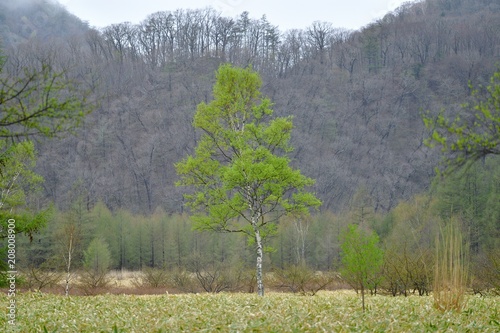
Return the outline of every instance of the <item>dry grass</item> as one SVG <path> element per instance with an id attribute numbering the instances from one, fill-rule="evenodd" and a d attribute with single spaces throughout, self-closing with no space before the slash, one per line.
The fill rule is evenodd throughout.
<path id="1" fill-rule="evenodd" d="M 460 311 L 465 307 L 465 295 L 467 290 L 468 270 L 468 251 L 459 226 L 457 221 L 452 219 L 445 226 L 441 228 L 437 238 L 436 251 L 433 292 L 434 302 L 434 306 L 440 310 L 445 311 L 451 310 Z"/>
<path id="2" fill-rule="evenodd" d="M 132 288 L 136 287 L 136 282 L 138 278 L 139 278 L 141 273 L 139 271 L 119 270 L 112 270 L 108 274 L 111 280 L 114 287 L 121 288 Z"/>

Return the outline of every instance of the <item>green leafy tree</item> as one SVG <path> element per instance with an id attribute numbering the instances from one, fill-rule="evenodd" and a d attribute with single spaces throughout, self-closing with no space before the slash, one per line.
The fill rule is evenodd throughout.
<path id="1" fill-rule="evenodd" d="M 40 190 L 40 186 L 43 181 L 42 177 L 33 171 L 36 164 L 36 158 L 35 149 L 33 143 L 29 141 L 23 141 L 23 142 L 12 144 L 3 152 L 3 172 L 0 178 L 0 238 L 6 237 L 6 225 L 8 219 L 16 219 L 16 233 L 25 233 L 31 237 L 33 233 L 46 223 L 51 210 L 50 209 L 40 210 L 35 213 L 30 209 L 29 200 Z M 0 139 L 0 149 L 4 148 L 7 144 Z"/>
<path id="2" fill-rule="evenodd" d="M 84 268 L 91 270 L 97 273 L 107 272 L 111 264 L 111 258 L 109 249 L 107 243 L 103 239 L 98 237 L 92 240 L 87 249 L 84 253 Z"/>
<path id="3" fill-rule="evenodd" d="M 107 244 L 104 239 L 97 237 L 91 241 L 86 251 L 84 251 L 84 260 L 83 264 L 84 270 L 81 277 L 84 289 L 93 289 L 107 286 L 108 282 L 107 275 L 111 262 L 111 254 Z"/>
<path id="4" fill-rule="evenodd" d="M 452 174 L 443 179 L 437 178 L 435 184 L 435 203 L 434 208 L 439 216 L 445 220 L 454 216 L 459 217 L 464 225 L 470 247 L 471 255 L 476 255 L 494 246 L 499 235 L 500 220 L 490 213 L 498 210 L 499 206 L 498 201 L 498 176 L 500 169 L 499 161 L 500 156 L 492 156 L 485 159 L 484 163 L 476 163 L 466 170 L 457 174 Z"/>
<path id="5" fill-rule="evenodd" d="M 57 72 L 51 65 L 50 59 L 44 59 L 30 67 L 25 67 L 21 75 L 17 76 L 6 70 L 7 59 L 0 50 L 0 207 L 1 223 L 9 218 L 16 218 L 16 233 L 24 232 L 29 234 L 41 228 L 46 220 L 49 210 L 42 210 L 35 214 L 31 213 L 26 204 L 27 193 L 32 193 L 43 182 L 43 178 L 32 171 L 36 162 L 35 146 L 27 140 L 38 136 L 53 137 L 73 130 L 81 123 L 85 115 L 92 111 L 92 105 L 86 102 L 86 94 L 75 83 L 68 79 L 65 71 Z"/>
<path id="6" fill-rule="evenodd" d="M 25 205 L 26 201 L 26 191 L 35 192 L 43 181 L 42 177 L 33 172 L 36 162 L 36 155 L 33 143 L 29 141 L 26 141 L 11 145 L 4 151 L 3 163 L 4 161 L 4 172 L 0 178 L 0 210 L 5 211 L 11 211 L 16 207 Z M 0 140 L 0 149 L 4 148 L 7 144 Z"/>
<path id="7" fill-rule="evenodd" d="M 51 209 L 39 210 L 35 213 L 30 208 L 29 199 L 34 197 L 40 188 L 40 184 L 44 181 L 42 177 L 33 172 L 36 161 L 36 157 L 33 142 L 26 141 L 10 145 L 4 152 L 2 163 L 3 171 L 0 177 L 0 240 L 6 239 L 8 229 L 7 227 L 8 221 L 13 219 L 15 222 L 15 234 L 26 233 L 31 239 L 35 231 L 45 225 L 51 213 Z M 0 272 L 8 270 L 3 259 L 0 263 Z M 0 249 L 0 253 L 5 257 L 4 253 L 8 247 L 5 246 Z M 0 149 L 4 148 L 7 144 L 0 139 Z M 0 273 L 0 285 L 5 275 Z"/>
<path id="8" fill-rule="evenodd" d="M 194 127 L 203 131 L 194 153 L 175 165 L 181 180 L 178 185 L 193 186 L 196 192 L 185 196 L 194 213 L 193 219 L 198 229 L 222 232 L 238 232 L 247 234 L 256 246 L 257 287 L 259 296 L 265 294 L 262 275 L 263 243 L 265 237 L 275 232 L 277 222 L 282 215 L 296 213 L 307 213 L 310 207 L 318 207 L 321 201 L 304 189 L 315 182 L 289 166 L 290 160 L 287 155 L 292 149 L 289 143 L 292 126 L 291 117 L 281 117 L 271 118 L 272 112 L 270 99 L 262 98 L 260 93 L 261 81 L 259 75 L 250 68 L 242 69 L 223 64 L 218 70 L 213 91 L 214 98 L 209 104 L 199 103 L 194 119 Z"/>
<path id="9" fill-rule="evenodd" d="M 30 209 L 27 200 L 28 194 L 34 193 L 36 188 L 43 182 L 43 178 L 32 171 L 36 162 L 35 149 L 33 143 L 27 140 L 37 136 L 52 137 L 74 130 L 92 109 L 92 105 L 86 102 L 86 94 L 75 83 L 68 79 L 65 71 L 57 72 L 51 64 L 50 59 L 44 59 L 30 67 L 25 66 L 20 76 L 8 71 L 6 58 L 0 49 L 0 208 L 0 240 L 6 236 L 6 230 L 5 225 L 8 219 L 16 219 L 16 233 L 27 233 L 31 239 L 33 233 L 45 225 L 51 210 Z"/>
<path id="10" fill-rule="evenodd" d="M 433 147 L 437 145 L 442 147 L 442 151 L 447 157 L 445 165 L 447 174 L 463 166 L 466 166 L 489 154 L 498 155 L 500 152 L 500 71 L 496 71 L 490 79 L 490 85 L 485 88 L 475 89 L 471 86 L 473 102 L 462 105 L 464 112 L 456 116 L 452 119 L 447 118 L 442 112 L 436 117 L 432 117 L 428 112 L 423 118 L 425 125 L 432 133 L 430 138 L 426 142 L 429 146 Z"/>
<path id="11" fill-rule="evenodd" d="M 56 71 L 49 60 L 43 60 L 36 66 L 25 68 L 21 75 L 15 77 L 5 69 L 6 60 L 0 53 L 0 138 L 19 139 L 36 136 L 53 137 L 74 130 L 83 120 L 85 115 L 91 112 L 93 105 L 87 101 L 87 93 L 81 90 L 77 84 L 69 79 L 66 71 Z"/>
<path id="12" fill-rule="evenodd" d="M 351 286 L 357 290 L 361 290 L 363 312 L 365 309 L 365 290 L 376 279 L 380 272 L 383 262 L 383 252 L 378 245 L 379 239 L 376 233 L 369 233 L 358 228 L 358 225 L 349 225 L 347 231 L 345 231 L 341 237 L 342 262 L 341 275 Z"/>

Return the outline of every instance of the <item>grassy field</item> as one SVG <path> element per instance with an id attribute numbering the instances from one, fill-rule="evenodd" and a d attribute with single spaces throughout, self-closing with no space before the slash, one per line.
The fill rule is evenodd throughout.
<path id="1" fill-rule="evenodd" d="M 0 297 L 0 304 L 4 305 L 3 315 L 0 319 L 0 332 L 4 326 L 14 332 L 212 332 L 216 331 L 225 332 L 500 332 L 499 304 L 500 298 L 469 296 L 465 310 L 459 313 L 450 312 L 442 313 L 434 309 L 432 297 L 411 297 L 368 296 L 367 301 L 368 310 L 363 314 L 359 297 L 353 292 L 337 291 L 333 292 L 323 292 L 315 296 L 304 296 L 269 292 L 263 299 L 251 294 L 196 294 L 140 296 L 127 295 L 72 296 L 67 298 L 63 296 L 38 293 L 21 293 L 16 296 L 16 326 L 9 325 L 6 318 L 8 299 L 4 293 Z"/>

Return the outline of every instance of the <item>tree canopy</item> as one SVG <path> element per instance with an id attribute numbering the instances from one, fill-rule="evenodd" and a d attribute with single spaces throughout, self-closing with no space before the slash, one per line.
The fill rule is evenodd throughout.
<path id="1" fill-rule="evenodd" d="M 13 144 L 6 148 L 5 141 L 0 140 L 0 150 L 3 150 L 2 173 L 0 176 L 0 239 L 7 237 L 7 221 L 14 218 L 16 222 L 16 233 L 25 233 L 31 238 L 35 232 L 45 225 L 51 213 L 52 207 L 34 207 L 36 200 L 40 194 L 41 185 L 45 179 L 33 171 L 36 163 L 36 155 L 34 144 L 30 141 L 25 141 Z"/>
<path id="2" fill-rule="evenodd" d="M 80 124 L 86 114 L 90 113 L 92 109 L 91 104 L 87 103 L 85 93 L 79 90 L 74 83 L 67 79 L 64 71 L 57 72 L 51 65 L 49 61 L 43 60 L 37 66 L 25 67 L 20 76 L 13 76 L 4 69 L 5 60 L 2 56 L 0 60 L 0 138 L 19 139 L 36 136 L 52 137 L 72 131 Z"/>
<path id="3" fill-rule="evenodd" d="M 342 251 L 342 263 L 341 274 L 346 281 L 357 290 L 360 289 L 362 296 L 362 305 L 364 311 L 365 307 L 364 293 L 366 288 L 375 281 L 383 263 L 383 251 L 378 247 L 379 240 L 378 236 L 375 232 L 369 233 L 361 229 L 356 225 L 349 225 L 348 229 L 341 235 L 342 239 L 341 247 Z"/>
<path id="4" fill-rule="evenodd" d="M 487 155 L 491 154 L 496 155 L 500 154 L 500 70 L 493 74 L 490 80 L 490 85 L 476 89 L 470 85 L 471 95 L 473 102 L 462 105 L 464 112 L 451 119 L 444 115 L 444 109 L 437 117 L 433 117 L 428 114 L 423 117 L 426 127 L 432 131 L 431 137 L 427 139 L 427 144 L 433 147 L 437 145 L 442 147 L 442 152 L 446 155 L 445 168 L 448 173 L 458 168 L 469 164 Z"/>
<path id="5" fill-rule="evenodd" d="M 217 73 L 213 93 L 214 98 L 209 104 L 199 103 L 193 123 L 194 127 L 202 130 L 202 134 L 194 153 L 175 165 L 181 178 L 179 185 L 186 185 L 194 187 L 196 191 L 185 196 L 194 214 L 193 218 L 198 229 L 225 232 L 241 232 L 247 234 L 256 242 L 258 262 L 262 263 L 262 238 L 275 231 L 275 222 L 285 214 L 307 213 L 309 208 L 319 206 L 320 202 L 314 195 L 306 190 L 307 186 L 313 185 L 314 181 L 291 167 L 287 154 L 293 149 L 289 144 L 291 131 L 293 127 L 291 117 L 281 117 L 271 118 L 272 112 L 270 99 L 260 97 L 261 78 L 250 68 L 243 69 L 222 64 Z M 258 294 L 263 294 L 262 279 L 258 270 Z"/>
<path id="6" fill-rule="evenodd" d="M 33 171 L 36 164 L 36 153 L 34 144 L 30 141 L 34 136 L 53 137 L 74 130 L 82 121 L 85 115 L 92 111 L 92 105 L 87 103 L 85 93 L 79 89 L 68 78 L 65 71 L 57 71 L 51 64 L 51 58 L 40 57 L 37 61 L 25 66 L 20 64 L 7 66 L 7 60 L 0 49 L 0 218 L 0 239 L 6 237 L 6 224 L 8 219 L 14 219 L 16 223 L 16 233 L 25 233 L 31 238 L 33 233 L 45 225 L 51 210 L 50 208 L 33 207 L 30 203 L 44 179 Z"/>

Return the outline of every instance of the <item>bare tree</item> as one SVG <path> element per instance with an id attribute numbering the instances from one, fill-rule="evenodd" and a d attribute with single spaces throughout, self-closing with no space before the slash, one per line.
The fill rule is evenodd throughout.
<path id="1" fill-rule="evenodd" d="M 306 29 L 306 33 L 308 37 L 308 41 L 315 51 L 315 52 L 319 58 L 320 63 L 322 64 L 324 63 L 325 51 L 329 44 L 333 30 L 331 23 L 325 22 L 315 21 L 310 27 Z"/>

